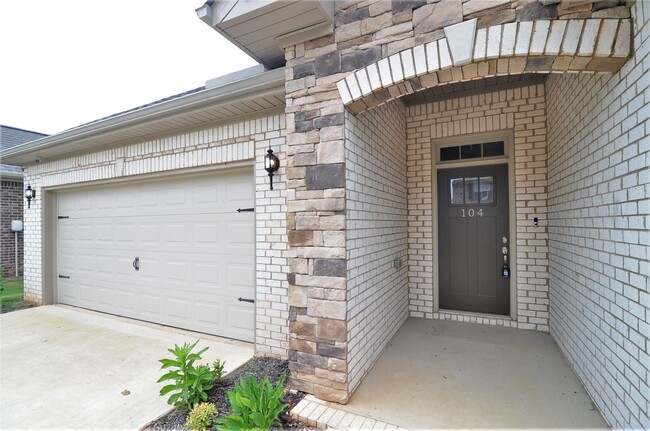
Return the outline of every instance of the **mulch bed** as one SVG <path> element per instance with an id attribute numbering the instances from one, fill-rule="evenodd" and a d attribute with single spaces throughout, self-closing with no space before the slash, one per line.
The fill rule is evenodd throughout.
<path id="1" fill-rule="evenodd" d="M 14 311 L 30 308 L 34 306 L 33 304 L 27 303 L 23 301 L 14 301 L 9 303 L 1 304 L 0 307 L 0 314 L 5 314 Z"/>
<path id="2" fill-rule="evenodd" d="M 258 357 L 252 359 L 239 368 L 232 372 L 208 392 L 208 402 L 215 404 L 220 419 L 232 413 L 226 391 L 234 391 L 234 384 L 240 377 L 253 375 L 259 383 L 266 375 L 274 385 L 279 381 L 283 373 L 289 376 L 288 361 L 274 358 Z M 151 423 L 146 429 L 150 430 L 184 430 L 185 419 L 187 411 L 175 409 Z M 292 420 L 289 415 L 289 411 L 306 395 L 300 391 L 293 393 L 287 393 L 284 398 L 287 407 L 280 416 L 283 425 L 280 429 L 303 430 L 309 430 L 304 424 Z"/>

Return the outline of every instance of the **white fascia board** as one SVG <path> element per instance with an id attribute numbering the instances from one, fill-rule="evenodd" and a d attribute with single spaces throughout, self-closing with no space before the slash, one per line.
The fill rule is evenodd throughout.
<path id="1" fill-rule="evenodd" d="M 243 79 L 164 102 L 81 126 L 31 142 L 13 147 L 3 152 L 2 159 L 4 163 L 12 164 L 23 164 L 18 158 L 48 148 L 80 139 L 97 136 L 124 128 L 138 125 L 176 115 L 197 110 L 205 106 L 217 104 L 221 101 L 232 101 L 252 98 L 258 95 L 267 93 L 271 90 L 284 91 L 285 79 L 285 68 L 280 68 L 251 77 Z"/>

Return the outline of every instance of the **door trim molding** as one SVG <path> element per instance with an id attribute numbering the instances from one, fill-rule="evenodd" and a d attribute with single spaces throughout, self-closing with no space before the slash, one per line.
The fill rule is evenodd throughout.
<path id="1" fill-rule="evenodd" d="M 514 132 L 511 128 L 492 132 L 467 134 L 444 138 L 432 139 L 431 144 L 432 178 L 432 244 L 433 270 L 433 313 L 442 311 L 439 304 L 439 245 L 438 230 L 439 216 L 438 212 L 437 173 L 438 169 L 448 169 L 466 167 L 500 164 L 506 163 L 508 165 L 509 233 L 510 267 L 511 271 L 510 284 L 510 319 L 517 321 L 517 244 L 516 211 L 515 163 Z M 449 162 L 439 163 L 437 155 L 439 147 L 451 145 L 465 145 L 492 141 L 494 140 L 503 140 L 505 144 L 505 156 L 485 159 L 475 159 L 468 161 Z M 453 313 L 464 313 L 454 309 Z M 431 136 L 435 135 L 432 130 Z"/>

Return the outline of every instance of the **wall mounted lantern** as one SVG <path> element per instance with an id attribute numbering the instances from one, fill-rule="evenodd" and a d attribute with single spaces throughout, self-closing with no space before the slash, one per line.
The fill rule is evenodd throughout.
<path id="1" fill-rule="evenodd" d="M 267 153 L 264 158 L 264 165 L 265 169 L 268 173 L 270 180 L 270 189 L 273 190 L 273 177 L 274 173 L 279 169 L 280 165 L 279 159 L 273 154 L 273 150 L 269 147 Z"/>
<path id="2" fill-rule="evenodd" d="M 36 196 L 36 190 L 34 189 L 29 185 L 26 188 L 25 193 L 25 197 L 27 200 L 28 204 L 28 208 L 30 208 L 31 200 L 35 198 Z"/>

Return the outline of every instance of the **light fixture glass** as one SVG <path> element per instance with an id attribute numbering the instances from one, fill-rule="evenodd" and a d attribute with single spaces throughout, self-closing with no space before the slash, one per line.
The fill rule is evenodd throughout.
<path id="1" fill-rule="evenodd" d="M 280 166 L 280 162 L 277 156 L 273 155 L 273 150 L 269 147 L 267 153 L 264 158 L 264 165 L 265 169 L 268 173 L 270 180 L 270 189 L 273 190 L 273 177 L 274 173 L 278 170 Z"/>
<path id="2" fill-rule="evenodd" d="M 34 189 L 29 185 L 28 185 L 25 190 L 25 198 L 27 199 L 28 205 L 28 210 L 31 206 L 31 200 L 35 198 L 36 196 L 36 190 Z"/>

